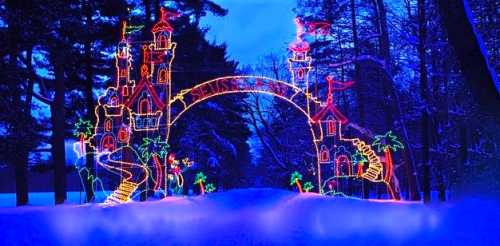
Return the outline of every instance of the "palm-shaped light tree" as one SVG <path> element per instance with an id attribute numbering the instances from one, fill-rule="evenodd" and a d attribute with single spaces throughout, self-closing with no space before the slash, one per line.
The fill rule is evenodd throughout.
<path id="1" fill-rule="evenodd" d="M 90 121 L 86 120 L 79 119 L 79 120 L 75 125 L 73 130 L 73 134 L 75 137 L 79 137 L 80 141 L 80 145 L 81 155 L 82 157 L 85 150 L 84 147 L 84 143 L 86 139 L 92 135 L 93 126 L 92 125 Z"/>
<path id="2" fill-rule="evenodd" d="M 308 192 L 314 188 L 314 187 L 312 183 L 308 181 L 309 182 L 304 183 L 304 187 L 302 188 L 306 191 L 304 192 Z"/>
<path id="3" fill-rule="evenodd" d="M 387 133 L 383 135 L 379 135 L 375 136 L 375 140 L 372 144 L 372 146 L 376 147 L 378 153 L 383 152 L 384 152 L 385 160 L 387 167 L 387 171 L 384 180 L 389 183 L 392 176 L 393 170 L 392 155 L 391 151 L 396 151 L 399 149 L 403 149 L 404 145 L 400 142 L 396 136 L 392 134 L 392 131 L 388 131 Z"/>
<path id="4" fill-rule="evenodd" d="M 291 186 L 296 185 L 300 193 L 302 193 L 302 187 L 300 183 L 301 179 L 302 181 L 302 176 L 298 171 L 294 171 L 291 175 L 290 180 L 290 184 Z"/>
<path id="5" fill-rule="evenodd" d="M 205 188 L 205 190 L 207 193 L 211 193 L 211 192 L 215 191 L 216 188 L 215 188 L 214 184 L 210 183 L 208 183 Z"/>
<path id="6" fill-rule="evenodd" d="M 156 179 L 155 183 L 154 190 L 158 190 L 160 187 L 163 174 L 163 171 L 160 159 L 166 158 L 168 151 L 169 146 L 166 141 L 161 140 L 160 135 L 156 138 L 143 138 L 143 143 L 139 147 L 139 151 L 145 164 L 151 159 L 153 159 L 155 165 L 156 173 Z"/>
<path id="7" fill-rule="evenodd" d="M 363 167 L 366 162 L 368 162 L 367 158 L 361 153 L 362 152 L 357 151 L 356 152 L 352 157 L 353 162 L 356 164 L 357 164 L 357 177 L 358 177 L 362 176 L 363 172 Z"/>
<path id="8" fill-rule="evenodd" d="M 202 173 L 204 172 L 201 172 L 197 173 L 194 184 L 198 184 L 200 186 L 200 190 L 202 195 L 205 194 L 205 189 L 204 184 L 206 181 L 206 176 Z"/>

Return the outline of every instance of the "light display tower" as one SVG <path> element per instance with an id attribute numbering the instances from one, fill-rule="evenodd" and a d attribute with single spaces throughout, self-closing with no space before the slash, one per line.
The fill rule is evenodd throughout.
<path id="1" fill-rule="evenodd" d="M 174 58 L 176 43 L 171 41 L 173 29 L 167 20 L 176 15 L 162 9 L 161 18 L 151 29 L 154 38 L 152 42 L 142 47 L 143 59 L 140 68 L 140 77 L 137 83 L 131 79 L 131 67 L 132 55 L 130 51 L 130 45 L 126 35 L 127 23 L 123 22 L 122 36 L 116 51 L 116 86 L 108 88 L 105 94 L 99 98 L 95 113 L 97 118 L 94 136 L 88 140 L 98 154 L 98 160 L 99 164 L 118 173 L 121 179 L 117 190 L 108 197 L 107 203 L 116 203 L 128 201 L 132 193 L 145 181 L 152 190 L 159 190 L 164 183 L 164 163 L 157 158 L 143 158 L 138 151 L 145 141 L 155 147 L 165 144 L 168 134 L 168 127 L 160 127 L 168 125 L 170 113 L 169 103 L 171 96 L 171 65 Z"/>
<path id="2" fill-rule="evenodd" d="M 311 65 L 312 59 L 308 54 L 310 48 L 308 42 L 304 41 L 304 36 L 306 33 L 304 29 L 304 25 L 299 18 L 295 18 L 295 23 L 297 28 L 296 31 L 296 39 L 289 47 L 292 53 L 292 57 L 289 60 L 289 68 L 291 75 L 292 84 L 296 86 L 306 92 L 306 94 L 309 94 L 309 74 L 312 69 Z M 308 112 L 309 114 L 309 105 L 307 105 Z"/>
<path id="3" fill-rule="evenodd" d="M 123 22 L 121 41 L 119 43 L 116 52 L 116 83 L 117 81 L 116 87 L 121 89 L 119 93 L 125 99 L 131 94 L 135 84 L 134 80 L 130 80 L 130 73 L 131 63 L 132 57 L 130 53 L 130 48 L 127 39 L 126 35 L 127 23 Z"/>

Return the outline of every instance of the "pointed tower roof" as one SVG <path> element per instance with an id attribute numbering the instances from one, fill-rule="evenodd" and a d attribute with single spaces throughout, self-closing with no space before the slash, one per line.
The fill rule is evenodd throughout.
<path id="1" fill-rule="evenodd" d="M 308 42 L 302 41 L 295 41 L 297 42 L 293 42 L 289 47 L 292 51 L 297 52 L 306 52 L 310 50 L 310 47 Z"/>
<path id="2" fill-rule="evenodd" d="M 161 31 L 165 31 L 172 32 L 173 30 L 173 28 L 168 21 L 170 19 L 174 17 L 178 17 L 180 15 L 177 13 L 167 11 L 163 8 L 160 9 L 161 13 L 161 16 L 159 21 L 153 26 L 152 31 L 154 33 L 160 32 Z"/>
<path id="3" fill-rule="evenodd" d="M 141 94 L 143 91 L 147 90 L 151 96 L 153 100 L 152 100 L 156 107 L 160 109 L 163 109 L 165 105 L 161 100 L 149 80 L 148 75 L 149 73 L 147 65 L 143 64 L 141 68 L 141 79 L 130 98 L 125 102 L 125 106 L 130 107 L 136 100 Z"/>
<path id="4" fill-rule="evenodd" d="M 348 122 L 348 119 L 336 108 L 334 104 L 328 104 L 320 110 L 317 114 L 312 117 L 313 122 L 317 122 L 328 117 L 328 116 L 332 115 L 336 121 L 341 122 L 339 123 L 344 124 Z"/>
<path id="5" fill-rule="evenodd" d="M 344 90 L 353 85 L 355 81 L 341 82 L 335 81 L 332 76 L 327 76 L 326 80 L 328 81 L 328 95 L 326 105 L 315 115 L 312 118 L 313 121 L 316 122 L 326 118 L 331 115 L 338 121 L 342 124 L 348 123 L 348 120 L 336 107 L 334 103 L 333 96 L 333 91 L 339 91 Z"/>

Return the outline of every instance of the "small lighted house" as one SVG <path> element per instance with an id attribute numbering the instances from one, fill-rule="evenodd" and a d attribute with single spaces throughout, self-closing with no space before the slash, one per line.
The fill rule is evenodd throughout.
<path id="1" fill-rule="evenodd" d="M 327 77 L 328 85 L 328 96 L 326 102 L 312 118 L 312 121 L 320 127 L 322 136 L 321 141 L 319 144 L 319 161 L 321 170 L 322 180 L 330 180 L 335 179 L 337 184 L 336 191 L 347 185 L 344 185 L 348 178 L 356 178 L 351 159 L 352 144 L 343 140 L 342 137 L 342 131 L 349 121 L 337 108 L 334 102 L 333 97 L 334 91 L 343 90 L 354 84 L 351 82 L 347 82 L 343 83 L 334 81 L 332 77 Z"/>

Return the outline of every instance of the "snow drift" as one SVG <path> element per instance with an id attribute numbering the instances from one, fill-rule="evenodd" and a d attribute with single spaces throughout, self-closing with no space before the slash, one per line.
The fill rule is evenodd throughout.
<path id="1" fill-rule="evenodd" d="M 356 245 L 399 244 L 496 244 L 500 237 L 500 214 L 497 203 L 473 200 L 454 205 L 447 204 L 426 206 L 420 203 L 382 202 L 320 196 L 315 194 L 299 194 L 287 191 L 271 189 L 245 189 L 212 194 L 196 197 L 172 197 L 162 200 L 141 203 L 137 202 L 111 207 L 104 207 L 95 204 L 82 206 L 70 205 L 55 207 L 29 207 L 0 209 L 0 245 L 22 244 L 68 245 L 153 244 L 165 245 L 169 244 L 222 245 L 247 244 L 319 244 L 337 242 L 343 242 Z"/>

